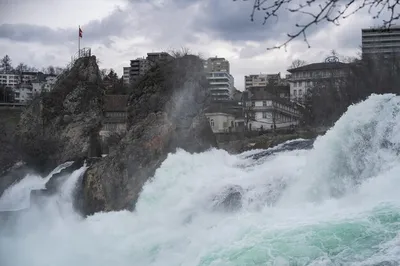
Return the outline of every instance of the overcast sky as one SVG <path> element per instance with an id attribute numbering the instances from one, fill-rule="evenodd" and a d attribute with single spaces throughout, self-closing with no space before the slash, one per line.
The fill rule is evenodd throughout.
<path id="1" fill-rule="evenodd" d="M 307 36 L 312 47 L 309 50 L 301 38 L 289 44 L 286 49 L 270 51 L 266 49 L 285 40 L 287 33 L 292 33 L 295 29 L 295 23 L 303 18 L 290 14 L 282 14 L 277 20 L 273 20 L 266 25 L 262 25 L 262 21 L 250 22 L 253 1 L 211 0 L 56 0 L 0 0 L 0 57 L 8 54 L 13 61 L 14 66 L 21 62 L 40 68 L 50 65 L 65 66 L 78 49 L 78 25 L 81 25 L 83 32 L 81 47 L 91 47 L 94 54 L 100 59 L 100 68 L 113 68 L 122 75 L 122 67 L 129 66 L 129 60 L 144 56 L 147 52 L 168 51 L 185 47 L 195 54 L 200 54 L 204 57 L 216 56 L 224 57 L 230 61 L 232 73 L 235 79 L 235 86 L 242 90 L 244 86 L 244 75 L 262 73 L 279 73 L 286 74 L 286 70 L 293 60 L 300 59 L 310 62 L 323 61 L 333 48 L 342 56 L 356 56 L 361 42 L 361 28 L 374 25 L 371 16 L 365 12 L 359 13 L 341 22 L 340 26 L 322 24 L 312 29 Z M 257 17 L 261 19 L 263 14 L 259 13 Z"/>

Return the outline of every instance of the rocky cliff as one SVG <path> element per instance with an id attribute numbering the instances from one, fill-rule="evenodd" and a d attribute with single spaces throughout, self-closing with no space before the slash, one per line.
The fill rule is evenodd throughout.
<path id="1" fill-rule="evenodd" d="M 202 61 L 196 56 L 187 55 L 155 66 L 148 74 L 139 81 L 130 97 L 128 105 L 128 131 L 126 135 L 121 141 L 117 149 L 101 160 L 91 166 L 86 173 L 83 186 L 81 206 L 84 213 L 89 214 L 100 211 L 106 211 L 126 209 L 132 210 L 139 195 L 143 185 L 154 173 L 170 152 L 174 152 L 178 148 L 182 148 L 190 152 L 200 152 L 216 146 L 216 139 L 204 114 L 204 110 L 208 102 L 207 82 L 205 78 Z"/>
<path id="2" fill-rule="evenodd" d="M 42 97 L 35 99 L 26 109 L 21 115 L 21 118 L 16 131 L 16 136 L 21 152 L 23 160 L 40 171 L 46 171 L 66 161 L 81 159 L 91 155 L 100 155 L 99 151 L 93 150 L 96 146 L 96 139 L 101 126 L 103 85 L 100 77 L 100 73 L 96 61 L 96 57 L 92 56 L 78 59 L 69 71 L 65 72 L 63 76 L 59 78 L 52 91 Z"/>

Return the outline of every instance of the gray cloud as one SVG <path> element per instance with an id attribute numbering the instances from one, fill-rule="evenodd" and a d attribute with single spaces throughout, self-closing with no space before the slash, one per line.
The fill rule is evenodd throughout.
<path id="1" fill-rule="evenodd" d="M 78 28 L 72 29 L 73 28 L 63 29 L 53 29 L 49 27 L 29 24 L 0 24 L 0 39 L 7 39 L 12 41 L 25 42 L 35 42 L 49 45 L 50 44 L 68 44 L 76 42 L 78 38 Z M 81 25 L 86 43 L 90 43 L 99 42 L 108 45 L 111 43 L 110 37 L 115 36 L 119 36 L 121 35 L 126 24 L 127 16 L 128 14 L 117 8 L 107 17 L 101 20 L 95 20 L 90 22 L 85 25 Z"/>

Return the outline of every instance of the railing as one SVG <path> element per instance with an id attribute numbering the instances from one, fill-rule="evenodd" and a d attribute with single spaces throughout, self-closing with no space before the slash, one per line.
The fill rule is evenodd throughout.
<path id="1" fill-rule="evenodd" d="M 91 55 L 91 48 L 82 48 L 73 56 L 71 56 L 71 60 L 67 65 L 63 71 L 56 77 L 56 81 L 54 85 L 55 88 L 59 80 L 65 76 L 65 74 L 69 72 L 70 70 L 74 65 L 77 59 L 85 57 L 90 57 Z"/>

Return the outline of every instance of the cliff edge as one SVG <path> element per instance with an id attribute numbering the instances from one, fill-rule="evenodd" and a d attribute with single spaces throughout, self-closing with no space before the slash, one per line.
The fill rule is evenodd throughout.
<path id="1" fill-rule="evenodd" d="M 154 67 L 139 81 L 130 97 L 128 105 L 128 132 L 119 144 L 118 148 L 106 157 L 91 166 L 86 173 L 83 186 L 83 197 L 81 201 L 81 208 L 86 215 L 101 211 L 109 211 L 126 209 L 133 210 L 142 188 L 146 181 L 153 176 L 155 171 L 167 157 L 168 153 L 174 152 L 178 147 L 190 152 L 201 152 L 218 145 L 204 112 L 205 108 L 208 104 L 208 89 L 202 61 L 197 56 L 187 55 L 158 65 Z"/>
<path id="2" fill-rule="evenodd" d="M 101 126 L 102 110 L 102 97 L 104 89 L 95 56 L 78 58 L 71 69 L 63 74 L 57 81 L 52 91 L 34 100 L 21 115 L 21 118 L 16 131 L 16 138 L 20 148 L 22 159 L 30 166 L 40 171 L 48 171 L 58 165 L 66 161 L 82 159 L 90 155 L 95 156 L 100 156 L 100 151 L 93 151 L 98 134 Z"/>

